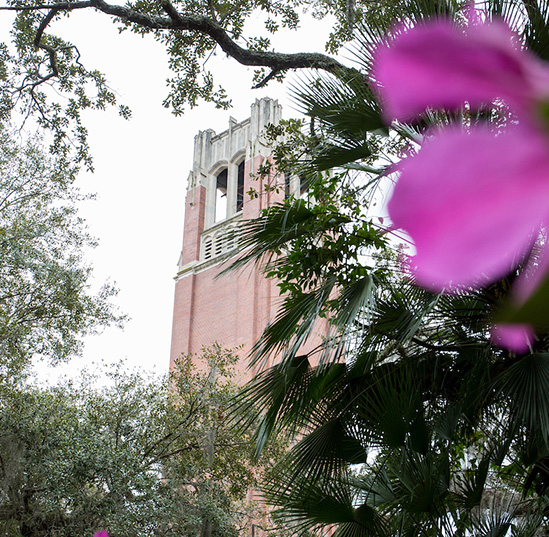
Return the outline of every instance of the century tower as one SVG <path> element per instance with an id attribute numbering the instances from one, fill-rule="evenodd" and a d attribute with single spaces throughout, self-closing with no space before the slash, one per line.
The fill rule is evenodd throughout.
<path id="1" fill-rule="evenodd" d="M 257 217 L 262 209 L 283 198 L 285 193 L 263 188 L 256 176 L 258 169 L 270 155 L 270 148 L 266 145 L 262 134 L 267 125 L 279 123 L 281 116 L 281 108 L 276 100 L 264 98 L 251 105 L 251 117 L 239 123 L 231 117 L 227 131 L 217 134 L 211 129 L 199 132 L 195 138 L 193 166 L 189 175 L 186 199 L 183 242 L 176 279 L 171 351 L 171 363 L 183 353 L 199 353 L 203 347 L 216 342 L 227 348 L 240 347 L 239 354 L 246 355 L 276 310 L 278 299 L 278 289 L 273 281 L 265 279 L 257 267 L 249 266 L 225 276 L 217 277 L 229 258 L 238 252 L 238 225 L 242 220 Z M 252 197 L 248 194 L 252 189 L 259 195 Z"/>

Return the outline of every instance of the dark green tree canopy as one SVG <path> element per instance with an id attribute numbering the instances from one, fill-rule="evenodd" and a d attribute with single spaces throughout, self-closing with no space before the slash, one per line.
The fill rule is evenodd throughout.
<path id="1" fill-rule="evenodd" d="M 169 378 L 144 378 L 141 374 L 125 372 L 121 367 L 111 368 L 101 375 L 106 386 L 98 388 L 97 375 L 86 374 L 78 381 L 48 388 L 20 385 L 0 390 L 0 532 L 7 537 L 90 537 L 99 530 L 105 530 L 114 537 L 156 536 L 193 537 L 197 535 L 235 537 L 250 529 L 251 522 L 273 526 L 267 515 L 258 505 L 247 501 L 247 491 L 257 486 L 260 473 L 252 463 L 252 432 L 239 429 L 228 418 L 229 404 L 237 389 L 232 377 L 237 356 L 218 347 L 205 351 L 201 356 L 183 356 Z M 278 457 L 283 447 L 282 442 L 261 461 L 265 470 Z M 195 363 L 204 364 L 202 372 Z"/>
<path id="2" fill-rule="evenodd" d="M 84 221 L 78 216 L 76 203 L 83 197 L 72 183 L 73 175 L 42 148 L 40 140 L 30 140 L 19 145 L 5 129 L 0 128 L 0 377 L 5 379 L 25 370 L 33 357 L 45 358 L 54 363 L 66 360 L 80 351 L 82 335 L 96 331 L 112 323 L 121 322 L 124 318 L 117 313 L 111 301 L 117 290 L 110 285 L 103 285 L 95 295 L 90 289 L 91 268 L 83 260 L 84 248 L 96 245 L 93 239 L 88 233 Z"/>
<path id="3" fill-rule="evenodd" d="M 548 526 L 549 455 L 549 377 L 546 286 L 541 286 L 533 302 L 518 311 L 508 306 L 509 291 L 520 267 L 486 288 L 464 288 L 452 295 L 436 295 L 414 286 L 406 248 L 389 238 L 390 227 L 376 215 L 380 186 L 391 182 L 395 164 L 408 149 L 417 150 L 432 128 L 452 123 L 466 126 L 481 123 L 497 128 L 501 107 L 427 112 L 413 123 L 382 126 L 379 102 L 366 85 L 355 78 L 318 74 L 294 88 L 295 99 L 311 120 L 307 130 L 291 121 L 272 134 L 282 139 L 273 157 L 280 171 L 308 178 L 310 196 L 286 201 L 244 225 L 245 251 L 235 267 L 245 262 L 265 263 L 267 274 L 279 280 L 285 293 L 278 313 L 254 348 L 254 359 L 260 363 L 270 354 L 283 357 L 247 385 L 240 406 L 244 419 L 261 417 L 256 433 L 258 452 L 281 430 L 295 434 L 296 444 L 273 472 L 264 493 L 298 531 L 324 531 L 337 537 L 546 535 Z M 519 43 L 547 61 L 549 6 L 546 2 L 489 1 L 478 5 L 486 19 L 503 18 L 517 33 Z M 400 4 L 393 20 L 408 27 L 434 17 L 449 19 L 457 26 L 466 23 L 463 7 L 451 2 L 417 1 Z M 490 326 L 499 319 L 532 323 L 539 328 L 536 341 L 527 352 L 517 353 L 497 347 L 490 337 Z M 391 26 L 391 17 L 383 17 L 356 31 L 355 58 L 365 74 L 370 72 L 373 51 Z M 299 350 L 320 315 L 330 320 L 330 334 L 315 352 L 304 356 Z"/>

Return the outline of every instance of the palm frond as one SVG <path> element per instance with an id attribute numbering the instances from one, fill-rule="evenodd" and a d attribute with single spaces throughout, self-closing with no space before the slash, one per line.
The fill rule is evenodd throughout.
<path id="1" fill-rule="evenodd" d="M 335 277 L 328 277 L 319 287 L 310 292 L 290 296 L 285 299 L 274 321 L 267 325 L 260 340 L 258 340 L 252 349 L 251 366 L 265 364 L 268 357 L 276 355 L 282 357 L 283 362 L 290 360 L 299 353 L 300 349 L 305 343 L 313 331 L 315 323 L 320 316 L 326 303 L 334 291 L 337 283 Z"/>
<path id="2" fill-rule="evenodd" d="M 366 133 L 385 128 L 376 98 L 368 84 L 365 76 L 358 72 L 352 76 L 338 77 L 319 73 L 314 77 L 310 76 L 295 84 L 291 90 L 293 98 L 299 110 L 323 126 L 325 130 L 334 136 L 346 141 L 365 141 Z"/>
<path id="3" fill-rule="evenodd" d="M 296 199 L 285 203 L 279 203 L 272 206 L 262 215 L 255 219 L 245 221 L 240 228 L 240 246 L 243 253 L 227 268 L 221 274 L 240 268 L 251 262 L 258 264 L 268 263 L 276 257 L 281 255 L 285 246 L 289 245 L 293 240 L 309 235 L 313 229 L 316 234 L 324 232 L 330 232 L 349 221 L 349 217 L 341 214 L 335 214 L 324 220 L 325 227 L 319 230 L 317 214 L 305 200 Z"/>
<path id="4" fill-rule="evenodd" d="M 531 354 L 524 357 L 510 367 L 494 381 L 495 387 L 500 390 L 507 400 L 509 407 L 512 421 L 510 427 L 526 427 L 527 435 L 544 439 L 549 438 L 549 389 L 549 354 Z"/>
<path id="5" fill-rule="evenodd" d="M 260 453 L 268 440 L 273 433 L 283 428 L 288 428 L 291 436 L 297 433 L 303 425 L 303 415 L 308 415 L 318 403 L 317 384 L 313 382 L 315 375 L 306 356 L 300 355 L 283 364 L 277 364 L 255 376 L 244 388 L 235 402 L 233 409 L 237 419 L 247 427 L 254 421 L 258 423 L 256 435 L 257 439 L 256 452 Z"/>
<path id="6" fill-rule="evenodd" d="M 307 479 L 306 484 L 302 481 L 290 483 L 288 487 L 281 489 L 275 486 L 264 490 L 265 497 L 272 505 L 280 506 L 279 515 L 290 522 L 299 533 L 309 530 L 328 529 L 333 535 L 352 537 L 386 536 L 385 523 L 383 519 L 375 509 L 367 504 L 357 505 L 345 480 L 336 479 L 320 480 Z"/>

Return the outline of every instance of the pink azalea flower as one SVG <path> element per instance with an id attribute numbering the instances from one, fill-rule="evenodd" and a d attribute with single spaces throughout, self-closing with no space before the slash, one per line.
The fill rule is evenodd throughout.
<path id="1" fill-rule="evenodd" d="M 531 326 L 527 324 L 496 324 L 492 327 L 491 334 L 492 342 L 499 346 L 521 354 L 526 352 L 533 346 L 535 334 Z"/>
<path id="2" fill-rule="evenodd" d="M 543 126 L 540 111 L 545 98 L 549 102 L 549 69 L 529 53 L 517 49 L 511 30 L 502 22 L 473 25 L 463 31 L 449 22 L 432 22 L 400 33 L 376 52 L 374 74 L 387 118 L 407 121 L 428 108 L 458 109 L 466 103 L 473 108 L 503 100 L 520 121 L 496 136 L 489 126 L 473 126 L 467 129 L 460 125 L 442 128 L 426 141 L 417 154 L 403 160 L 399 167 L 400 175 L 389 203 L 389 213 L 395 226 L 407 231 L 415 243 L 417 254 L 413 261 L 413 270 L 419 284 L 437 291 L 465 286 L 478 286 L 504 276 L 525 257 L 531 248 L 540 227 L 549 217 L 549 137 Z"/>
<path id="3" fill-rule="evenodd" d="M 395 37 L 378 49 L 374 61 L 374 78 L 378 83 L 387 119 L 409 120 L 429 108 L 459 108 L 466 101 L 473 107 L 491 103 L 497 99 L 504 99 L 507 105 L 516 110 L 527 113 L 540 97 L 547 96 L 549 73 L 543 63 L 528 52 L 519 49 L 516 37 L 505 23 L 498 21 L 487 24 L 473 24 L 464 29 L 456 27 L 451 21 L 432 21 L 408 30 L 404 29 L 396 31 Z"/>
<path id="4" fill-rule="evenodd" d="M 376 52 L 373 72 L 387 120 L 408 121 L 429 108 L 459 109 L 465 105 L 471 109 L 486 105 L 503 104 L 514 114 L 505 129 L 496 133 L 489 125 L 447 126 L 429 134 L 419 152 L 404 159 L 398 167 L 399 175 L 389 206 L 389 213 L 395 226 L 406 230 L 414 241 L 417 253 L 411 264 L 417 283 L 435 291 L 450 291 L 469 286 L 478 287 L 504 276 L 528 256 L 542 226 L 549 222 L 549 127 L 547 115 L 549 108 L 549 68 L 528 52 L 520 50 L 517 38 L 503 22 L 470 24 L 466 29 L 458 28 L 450 22 L 434 21 L 409 29 L 402 29 Z M 496 325 L 492 331 L 493 342 L 521 353 L 533 344 L 534 334 L 529 325 Z M 526 270 L 515 289 L 515 302 L 523 303 L 548 272 L 548 255 L 543 256 L 536 270 Z"/>

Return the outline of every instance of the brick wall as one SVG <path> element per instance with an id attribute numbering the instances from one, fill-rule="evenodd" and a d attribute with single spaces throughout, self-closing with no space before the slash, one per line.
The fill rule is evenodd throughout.
<path id="1" fill-rule="evenodd" d="M 284 199 L 283 178 L 278 178 L 281 187 L 279 192 L 264 189 L 258 180 L 254 179 L 260 166 L 269 158 L 270 150 L 261 144 L 261 131 L 269 123 L 279 121 L 280 108 L 275 100 L 263 99 L 253 104 L 251 117 L 240 123 L 233 119 L 229 120 L 229 130 L 217 135 L 211 130 L 200 132 L 195 139 L 195 154 L 185 208 L 184 238 L 176 282 L 172 331 L 171 364 L 182 354 L 199 353 L 203 347 L 217 343 L 227 348 L 239 347 L 238 355 L 246 357 L 269 321 L 274 318 L 281 300 L 276 282 L 265 279 L 258 268 L 253 263 L 243 269 L 216 278 L 226 265 L 220 263 L 221 257 L 206 260 L 200 257 L 201 237 L 205 230 L 223 228 L 224 223 L 215 223 L 213 218 L 215 197 L 215 174 L 225 167 L 229 170 L 229 183 L 237 181 L 234 173 L 244 154 L 244 202 L 241 216 L 244 220 L 257 217 L 263 209 Z M 247 362 L 243 359 L 239 367 L 242 381 L 247 380 L 257 372 L 247 370 Z M 306 352 L 317 346 L 320 341 L 318 337 L 310 341 L 302 351 Z M 320 334 L 328 332 L 326 322 L 321 322 L 315 329 Z M 265 181 L 272 187 L 276 178 L 273 172 Z M 237 193 L 228 194 L 229 202 L 235 203 Z M 252 188 L 259 196 L 250 198 L 247 193 Z M 232 208 L 228 219 L 239 217 Z"/>
<path id="2" fill-rule="evenodd" d="M 269 321 L 274 317 L 280 300 L 276 282 L 264 278 L 259 268 L 252 264 L 237 271 L 218 277 L 230 261 L 194 271 L 192 265 L 199 262 L 201 233 L 204 229 L 204 220 L 206 193 L 204 186 L 197 186 L 187 192 L 184 235 L 180 266 L 191 266 L 190 270 L 176 281 L 172 331 L 171 364 L 182 354 L 199 353 L 203 347 L 217 343 L 227 348 L 239 347 L 237 353 L 243 357 L 247 355 Z M 252 188 L 258 191 L 258 197 L 251 199 L 246 196 L 243 211 L 243 219 L 257 217 L 262 209 L 283 198 L 283 193 L 267 192 L 252 177 L 266 157 L 258 155 L 245 163 L 245 193 Z M 247 363 L 243 360 L 238 368 L 243 382 L 255 373 L 247 370 Z"/>

